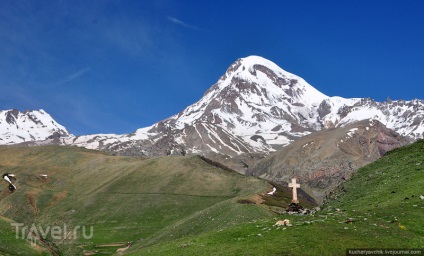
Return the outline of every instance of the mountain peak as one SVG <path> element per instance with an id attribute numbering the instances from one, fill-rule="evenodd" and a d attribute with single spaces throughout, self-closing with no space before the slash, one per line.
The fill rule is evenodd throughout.
<path id="1" fill-rule="evenodd" d="M 248 76 L 254 74 L 257 68 L 263 66 L 272 71 L 278 74 L 283 75 L 294 75 L 288 72 L 287 72 L 279 67 L 278 65 L 271 61 L 260 56 L 253 55 L 238 59 L 230 65 L 223 77 L 221 77 L 221 80 L 224 80 L 229 77 L 233 74 L 244 75 Z"/>
<path id="2" fill-rule="evenodd" d="M 70 134 L 66 129 L 66 128 L 59 124 L 47 113 L 43 109 L 37 110 L 27 110 L 23 112 L 16 109 L 6 110 L 0 111 L 0 144 L 14 144 L 24 142 L 40 140 L 44 140 L 49 138 L 65 136 L 69 136 Z"/>
<path id="3" fill-rule="evenodd" d="M 217 83 L 206 92 L 205 95 L 211 92 L 216 96 L 216 93 L 223 90 L 228 91 L 228 86 L 232 87 L 233 93 L 247 94 L 244 96 L 250 96 L 252 92 L 260 97 L 265 97 L 271 100 L 284 97 L 295 103 L 301 104 L 307 106 L 316 106 L 329 97 L 319 91 L 300 77 L 284 70 L 272 61 L 259 56 L 252 55 L 244 58 L 239 59 L 230 65 L 225 74 L 219 79 Z M 281 99 L 276 100 L 281 102 Z"/>
<path id="4" fill-rule="evenodd" d="M 198 130 L 203 130 L 205 134 L 221 134 L 214 141 L 224 140 L 224 131 L 240 136 L 235 140 L 249 147 L 237 146 L 235 142 L 223 143 L 227 147 L 238 153 L 248 152 L 257 150 L 262 151 L 271 151 L 274 145 L 285 145 L 289 143 L 288 137 L 300 137 L 313 130 L 319 129 L 322 127 L 315 127 L 317 116 L 316 110 L 324 99 L 330 98 L 310 85 L 303 79 L 282 69 L 273 62 L 259 56 L 250 56 L 239 59 L 230 65 L 226 72 L 204 95 L 201 99 L 178 114 L 164 121 L 160 127 L 168 127 L 172 129 L 181 129 L 194 124 Z M 218 143 L 212 142 L 206 146 L 219 153 L 219 145 L 212 145 Z M 293 125 L 297 131 L 291 133 Z M 203 135 L 198 134 L 204 140 Z"/>
<path id="5" fill-rule="evenodd" d="M 253 55 L 238 59 L 239 62 L 246 67 L 253 67 L 256 65 L 262 65 L 268 67 L 268 68 L 273 70 L 286 72 L 274 62 L 263 57 L 254 55 Z"/>

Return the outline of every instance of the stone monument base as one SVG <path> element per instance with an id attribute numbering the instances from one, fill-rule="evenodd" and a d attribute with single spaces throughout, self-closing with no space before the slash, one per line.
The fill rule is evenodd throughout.
<path id="1" fill-rule="evenodd" d="M 291 214 L 308 214 L 310 212 L 309 210 L 304 208 L 300 205 L 297 203 L 291 203 L 286 209 L 286 213 Z"/>

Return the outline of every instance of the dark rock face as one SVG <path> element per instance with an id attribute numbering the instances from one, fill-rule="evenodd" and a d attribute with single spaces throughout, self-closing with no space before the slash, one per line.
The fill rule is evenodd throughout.
<path id="1" fill-rule="evenodd" d="M 331 108 L 330 104 L 326 101 L 323 101 L 319 106 L 318 111 L 317 109 L 320 118 L 322 118 L 329 114 L 330 112 L 331 114 Z"/>
<path id="2" fill-rule="evenodd" d="M 6 117 L 6 122 L 9 124 L 15 124 L 16 122 L 17 117 L 18 119 L 18 114 L 20 113 L 17 109 L 13 109 L 13 110 L 7 112 Z"/>
<path id="3" fill-rule="evenodd" d="M 265 140 L 262 136 L 258 135 L 255 135 L 250 138 L 250 139 L 254 140 L 256 143 L 258 140 L 262 140 L 260 141 L 265 142 Z"/>
<path id="4" fill-rule="evenodd" d="M 269 68 L 263 65 L 257 64 L 255 66 L 254 64 L 252 70 L 252 75 L 257 75 L 256 72 L 256 70 L 261 72 L 265 74 L 272 82 L 281 88 L 285 85 L 293 84 L 297 82 L 296 80 L 290 80 L 277 75 L 276 73 Z"/>
<path id="5" fill-rule="evenodd" d="M 47 139 L 56 139 L 66 136 L 67 136 L 69 135 L 59 132 L 54 132 L 53 134 L 47 137 Z"/>

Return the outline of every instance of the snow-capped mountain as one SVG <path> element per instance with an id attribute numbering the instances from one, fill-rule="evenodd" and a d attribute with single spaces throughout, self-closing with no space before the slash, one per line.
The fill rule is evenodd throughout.
<path id="1" fill-rule="evenodd" d="M 388 100 L 384 102 L 377 102 L 369 98 L 344 99 L 339 97 L 332 97 L 323 101 L 318 109 L 320 117 L 320 121 L 325 128 L 338 127 L 360 120 L 367 119 L 374 119 L 379 121 L 389 128 L 404 136 L 408 137 L 414 140 L 423 138 L 424 134 L 424 101 L 416 99 L 410 101 L 400 100 Z"/>
<path id="2" fill-rule="evenodd" d="M 204 95 L 200 100 L 177 114 L 146 128 L 138 129 L 134 133 L 123 135 L 105 134 L 63 138 L 61 144 L 70 144 L 95 149 L 104 149 L 118 154 L 137 155 L 141 154 L 150 155 L 197 153 L 219 153 L 229 155 L 236 155 L 249 152 L 270 152 L 312 132 L 328 128 L 339 127 L 364 119 L 376 119 L 389 128 L 412 139 L 422 138 L 424 133 L 424 100 L 376 102 L 370 99 L 357 98 L 349 99 L 338 97 L 330 97 L 320 92 L 303 79 L 280 68 L 274 63 L 259 56 L 250 56 L 238 60 L 231 65 L 226 72 Z"/>
<path id="3" fill-rule="evenodd" d="M 235 61 L 224 75 L 204 95 L 199 101 L 177 114 L 150 127 L 140 129 L 129 135 L 121 135 L 107 134 L 83 136 L 62 139 L 63 144 L 72 144 L 94 149 L 104 149 L 124 154 L 140 154 L 152 155 L 214 152 L 233 155 L 250 152 L 269 152 L 283 145 L 289 144 L 292 139 L 304 136 L 315 130 L 319 130 L 321 126 L 316 124 L 317 113 L 316 109 L 323 100 L 328 98 L 299 77 L 283 70 L 273 63 L 261 57 L 253 56 Z"/>
<path id="4" fill-rule="evenodd" d="M 0 145 L 8 145 L 31 141 L 38 141 L 66 136 L 70 135 L 66 128 L 59 124 L 47 113 L 43 110 L 37 110 L 21 112 L 15 109 L 11 110 L 6 110 L 0 111 Z"/>

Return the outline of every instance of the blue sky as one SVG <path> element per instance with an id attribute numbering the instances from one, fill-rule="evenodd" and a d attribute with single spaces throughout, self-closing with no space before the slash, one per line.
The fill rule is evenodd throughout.
<path id="1" fill-rule="evenodd" d="M 73 134 L 114 133 L 128 133 L 171 116 L 200 99 L 204 92 L 218 80 L 232 62 L 239 58 L 251 55 L 259 55 L 271 60 L 284 69 L 302 77 L 320 91 L 330 96 L 355 97 L 369 97 L 382 102 L 389 96 L 393 99 L 424 99 L 424 0 L 393 1 L 388 0 L 326 1 L 279 0 L 271 1 L 201 1 L 187 0 L 127 1 L 2 0 L 0 11 L 0 109 L 44 109 Z"/>

